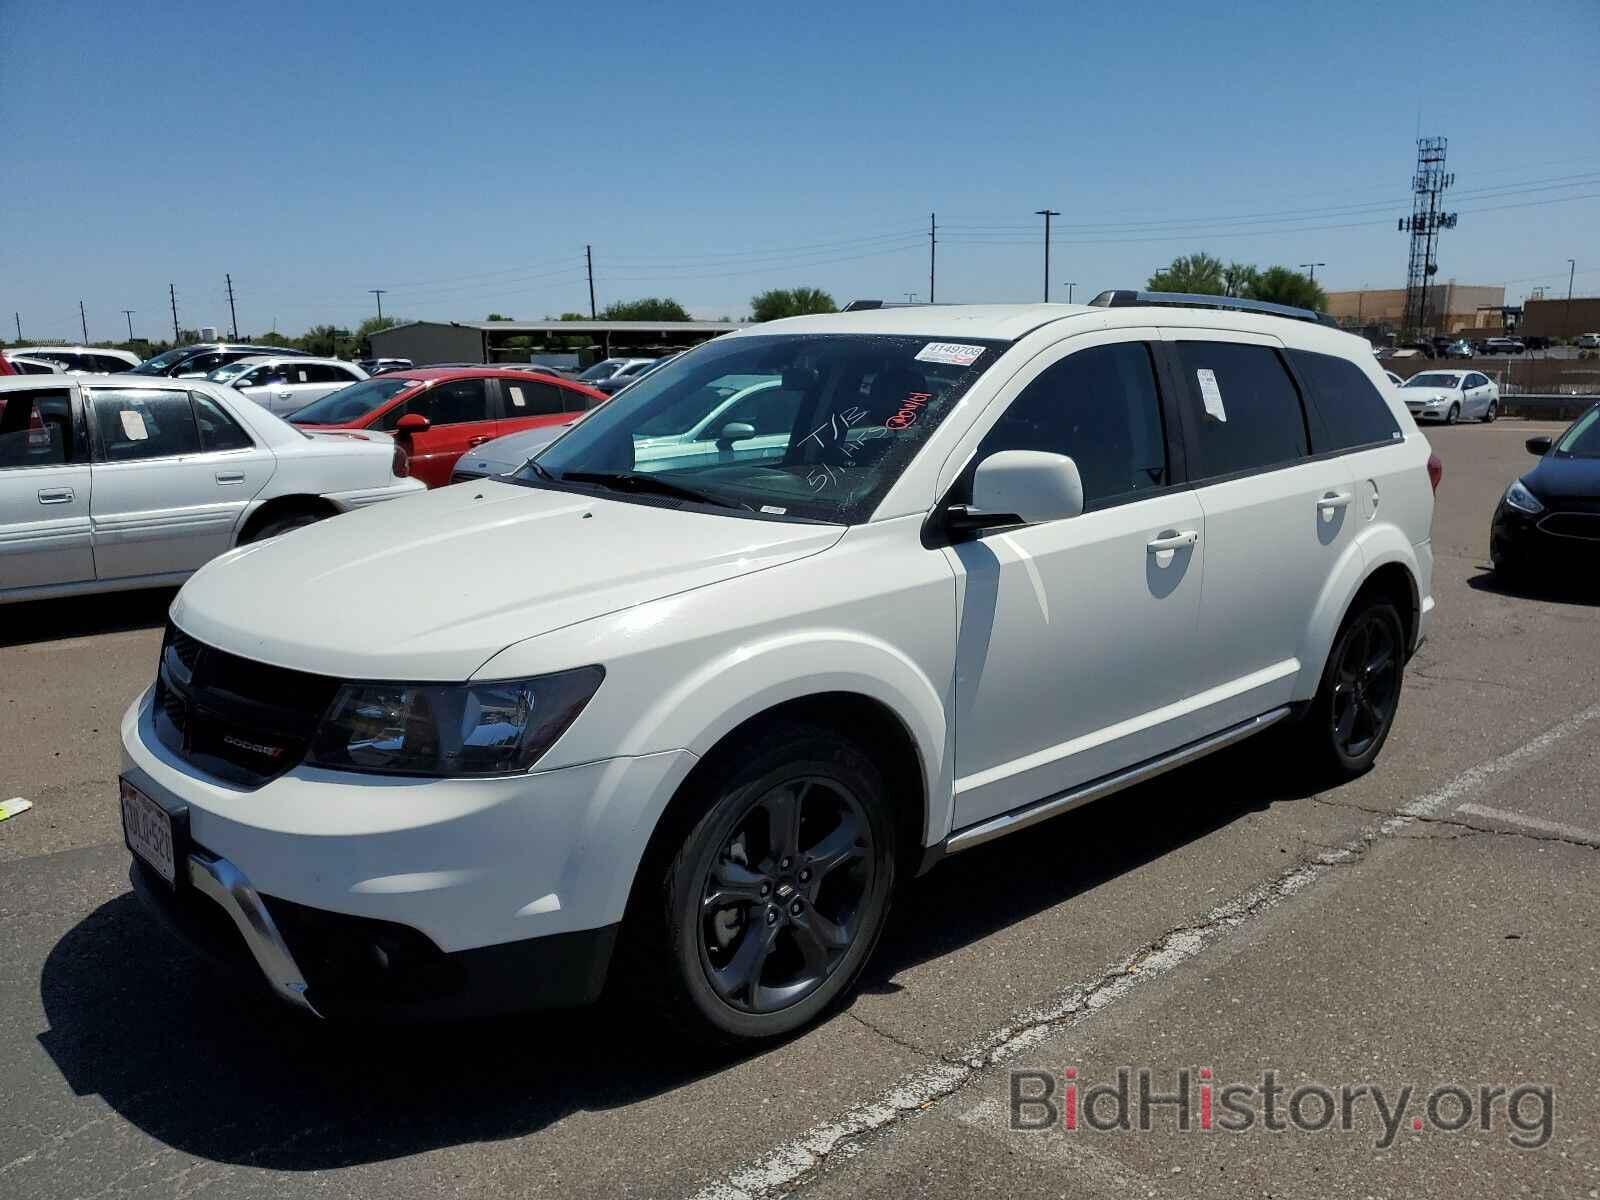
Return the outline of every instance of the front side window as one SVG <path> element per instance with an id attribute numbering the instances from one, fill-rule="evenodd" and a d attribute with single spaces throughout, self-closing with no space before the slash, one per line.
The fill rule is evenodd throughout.
<path id="1" fill-rule="evenodd" d="M 188 393 L 181 391 L 159 391 L 143 389 L 91 389 L 88 394 L 101 456 L 107 462 L 133 461 L 195 453 L 200 449 L 199 436 Z"/>
<path id="2" fill-rule="evenodd" d="M 1190 464 L 1192 478 L 1210 478 L 1289 464 L 1305 457 L 1309 451 L 1306 424 L 1298 392 L 1277 352 L 1268 346 L 1204 341 L 1179 341 L 1174 344 L 1186 384 L 1185 426 L 1192 431 L 1199 462 Z"/>
<path id="3" fill-rule="evenodd" d="M 1399 427 L 1386 402 L 1365 373 L 1354 363 L 1336 356 L 1297 350 L 1289 352 L 1321 420 L 1321 427 L 1314 433 L 1313 452 L 1320 453 L 1399 440 Z"/>
<path id="4" fill-rule="evenodd" d="M 131 373 L 145 375 L 163 376 L 190 353 L 189 347 L 176 347 L 147 359 L 131 369 Z"/>
<path id="5" fill-rule="evenodd" d="M 294 423 L 333 425 L 344 424 L 361 419 L 400 393 L 419 386 L 419 381 L 390 375 L 354 383 L 295 411 L 290 418 Z"/>
<path id="6" fill-rule="evenodd" d="M 405 413 L 418 413 L 426 417 L 432 425 L 447 425 L 490 420 L 487 380 L 480 377 L 445 381 L 407 401 L 403 407 Z M 386 419 L 398 420 L 401 409 L 397 408 L 386 415 Z"/>
<path id="7" fill-rule="evenodd" d="M 1555 448 L 1558 456 L 1589 457 L 1600 457 L 1600 406 L 1596 406 L 1579 418 L 1559 440 Z"/>
<path id="8" fill-rule="evenodd" d="M 597 487 L 621 499 L 673 500 L 724 509 L 849 524 L 864 522 L 957 401 L 1006 348 L 1005 342 L 852 334 L 790 335 L 740 335 L 705 345 L 643 376 L 552 444 L 513 478 L 528 485 Z"/>
<path id="9" fill-rule="evenodd" d="M 0 470 L 57 465 L 79 461 L 78 439 L 73 436 L 70 395 L 66 389 L 12 391 L 0 395 Z"/>
<path id="10" fill-rule="evenodd" d="M 202 449 L 208 451 L 221 451 L 249 448 L 253 443 L 237 422 L 209 397 L 196 392 L 191 394 L 196 420 L 198 424 Z"/>
<path id="11" fill-rule="evenodd" d="M 1170 483 L 1161 408 L 1150 351 L 1143 343 L 1127 343 L 1083 349 L 1053 364 L 1024 388 L 981 442 L 974 464 L 1002 450 L 1035 450 L 1072 457 L 1083 482 L 1085 509 L 1107 506 Z"/>

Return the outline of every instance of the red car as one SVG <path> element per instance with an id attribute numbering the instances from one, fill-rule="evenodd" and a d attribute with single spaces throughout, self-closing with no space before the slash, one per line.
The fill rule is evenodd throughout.
<path id="1" fill-rule="evenodd" d="M 410 455 L 410 473 L 431 488 L 447 484 L 457 459 L 471 447 L 503 435 L 545 425 L 560 424 L 608 399 L 601 392 L 549 375 L 498 368 L 423 367 L 399 369 L 341 389 L 289 415 L 295 425 L 323 428 L 373 429 L 391 432 Z"/>

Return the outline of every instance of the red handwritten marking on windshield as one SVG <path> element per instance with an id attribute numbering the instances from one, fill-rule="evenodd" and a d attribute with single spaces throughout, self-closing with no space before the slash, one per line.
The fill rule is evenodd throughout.
<path id="1" fill-rule="evenodd" d="M 911 392 L 897 412 L 887 418 L 884 422 L 885 427 L 898 430 L 907 428 L 914 423 L 920 411 L 931 400 L 931 394 L 924 392 Z"/>

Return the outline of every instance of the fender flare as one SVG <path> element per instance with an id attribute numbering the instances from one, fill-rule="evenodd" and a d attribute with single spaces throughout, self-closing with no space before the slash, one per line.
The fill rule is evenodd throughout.
<path id="1" fill-rule="evenodd" d="M 1299 657 L 1301 665 L 1293 693 L 1294 700 L 1309 700 L 1316 694 L 1333 640 L 1356 595 L 1377 570 L 1390 563 L 1398 563 L 1406 569 L 1411 585 L 1415 605 L 1419 570 L 1415 549 L 1393 525 L 1376 525 L 1364 530 L 1352 541 L 1328 575 L 1302 639 Z"/>

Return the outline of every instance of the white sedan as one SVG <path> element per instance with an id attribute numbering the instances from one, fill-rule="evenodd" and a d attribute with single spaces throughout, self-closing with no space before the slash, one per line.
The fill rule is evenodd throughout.
<path id="1" fill-rule="evenodd" d="M 1463 419 L 1476 419 L 1487 423 L 1495 420 L 1499 410 L 1499 387 L 1482 372 L 1466 370 L 1439 370 L 1424 372 L 1411 377 L 1399 391 L 1411 415 L 1418 420 L 1437 420 L 1452 425 Z"/>
<path id="2" fill-rule="evenodd" d="M 424 490 L 421 482 L 409 477 L 405 453 L 386 435 L 362 431 L 305 434 L 224 386 L 141 376 L 49 376 L 0 377 L 0 603 L 70 594 L 178 584 L 211 558 L 236 545 L 258 541 L 345 511 Z"/>

